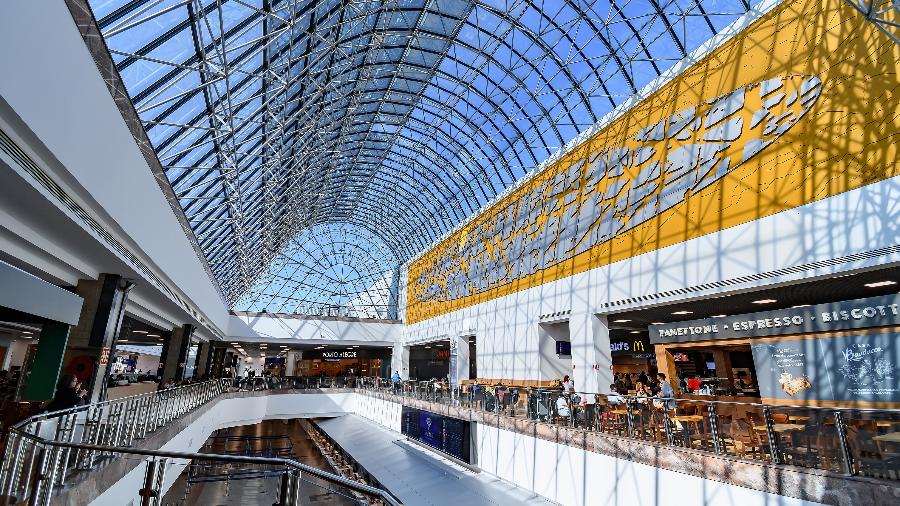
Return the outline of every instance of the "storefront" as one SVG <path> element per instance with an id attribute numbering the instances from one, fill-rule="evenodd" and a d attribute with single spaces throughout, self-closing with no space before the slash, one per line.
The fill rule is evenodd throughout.
<path id="1" fill-rule="evenodd" d="M 389 376 L 392 350 L 388 348 L 364 348 L 353 347 L 349 348 L 334 348 L 305 350 L 300 353 L 295 365 L 296 376 L 320 377 L 359 376 L 374 376 L 386 378 Z"/>
<path id="2" fill-rule="evenodd" d="M 650 335 L 661 371 L 668 373 L 676 390 L 684 395 L 713 395 L 743 400 L 756 399 L 766 403 L 827 406 L 900 407 L 900 377 L 897 367 L 900 362 L 900 294 L 732 316 L 721 317 L 650 326 Z"/>
<path id="3" fill-rule="evenodd" d="M 451 353 L 448 340 L 424 345 L 411 346 L 409 358 L 409 378 L 415 380 L 427 380 L 443 378 L 448 378 L 450 371 L 450 363 Z"/>
<path id="4" fill-rule="evenodd" d="M 610 334 L 610 344 L 613 374 L 631 374 L 638 375 L 642 373 L 653 374 L 657 372 L 655 355 L 647 333 L 636 334 L 631 331 L 617 331 Z"/>

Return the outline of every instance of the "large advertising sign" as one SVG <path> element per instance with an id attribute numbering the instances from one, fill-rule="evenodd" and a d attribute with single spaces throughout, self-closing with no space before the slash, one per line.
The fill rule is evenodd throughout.
<path id="1" fill-rule="evenodd" d="M 471 422 L 441 415 L 409 407 L 403 406 L 401 416 L 401 433 L 410 438 L 425 444 L 457 459 L 467 463 L 471 463 Z"/>
<path id="2" fill-rule="evenodd" d="M 861 335 L 769 341 L 751 344 L 761 396 L 767 399 L 776 399 L 788 404 L 793 403 L 802 404 L 812 401 L 819 401 L 878 406 L 900 403 L 900 345 L 900 333 L 878 333 Z"/>
<path id="3" fill-rule="evenodd" d="M 412 323 L 765 217 L 900 174 L 897 132 L 900 126 L 894 105 L 900 88 L 895 64 L 900 58 L 899 47 L 842 0 L 784 2 L 632 108 L 619 115 L 599 131 L 448 238 L 410 264 L 406 318 Z"/>

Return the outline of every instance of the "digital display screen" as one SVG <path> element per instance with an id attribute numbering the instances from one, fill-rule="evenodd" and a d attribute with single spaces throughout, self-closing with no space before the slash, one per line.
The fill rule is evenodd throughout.
<path id="1" fill-rule="evenodd" d="M 464 462 L 471 463 L 470 440 L 470 422 L 448 417 L 417 409 L 404 406 L 402 410 L 401 430 L 404 435 L 440 451 Z"/>
<path id="2" fill-rule="evenodd" d="M 571 355 L 571 342 L 567 341 L 556 341 L 556 355 L 569 356 Z"/>

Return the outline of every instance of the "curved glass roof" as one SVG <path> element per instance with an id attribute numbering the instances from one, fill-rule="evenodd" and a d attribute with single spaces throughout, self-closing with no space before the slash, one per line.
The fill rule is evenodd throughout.
<path id="1" fill-rule="evenodd" d="M 90 4 L 129 95 L 227 303 L 243 309 L 346 315 L 364 279 L 375 283 L 473 213 L 645 85 L 749 9 L 757 0 L 380 0 L 92 0 Z M 361 283 L 349 283 L 329 269 L 349 262 Z M 351 250 L 307 245 L 330 241 L 338 234 Z M 380 316 L 391 311 L 372 301 L 370 309 Z M 396 283 L 387 283 L 395 294 L 384 299 L 396 306 Z"/>

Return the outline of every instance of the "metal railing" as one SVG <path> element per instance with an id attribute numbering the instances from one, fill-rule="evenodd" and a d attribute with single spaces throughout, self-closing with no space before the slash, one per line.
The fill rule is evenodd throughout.
<path id="1" fill-rule="evenodd" d="M 287 506 L 300 505 L 299 491 L 302 483 L 323 487 L 332 484 L 346 491 L 345 495 L 361 504 L 383 504 L 398 506 L 400 502 L 388 492 L 289 459 L 146 450 L 131 447 L 135 442 L 145 439 L 178 419 L 222 394 L 236 389 L 234 380 L 222 379 L 188 385 L 31 417 L 11 427 L 0 470 L 0 505 L 24 504 L 45 506 L 62 487 L 75 483 L 89 472 L 95 472 L 118 459 L 138 459 L 145 467 L 144 487 L 138 493 L 142 505 L 161 505 L 166 470 L 174 466 L 205 465 L 215 464 L 225 466 L 239 464 L 267 469 L 266 476 L 278 476 L 277 504 Z"/>
<path id="2" fill-rule="evenodd" d="M 577 392 L 564 393 L 559 389 L 526 388 L 500 385 L 475 385 L 452 387 L 446 383 L 426 381 L 404 381 L 397 383 L 382 378 L 310 378 L 289 377 L 240 380 L 237 385 L 243 389 L 288 389 L 349 388 L 407 399 L 413 399 L 472 409 L 545 423 L 564 426 L 671 447 L 763 463 L 793 466 L 863 477 L 900 481 L 900 410 L 888 409 L 770 405 L 759 403 L 617 395 Z"/>
<path id="3" fill-rule="evenodd" d="M 771 405 L 756 403 L 572 392 L 564 392 L 559 389 L 525 388 L 497 385 L 475 385 L 452 387 L 445 383 L 404 381 L 396 384 L 386 380 L 356 382 L 355 387 L 395 396 L 466 408 L 606 434 L 666 446 L 765 463 L 789 465 L 855 476 L 862 476 L 890 480 L 900 480 L 900 410 L 888 409 Z"/>
<path id="4" fill-rule="evenodd" d="M 277 504 L 297 505 L 300 483 L 310 483 L 309 477 L 340 487 L 361 503 L 398 505 L 399 501 L 386 491 L 286 459 L 136 449 L 130 446 L 228 391 L 327 389 L 347 389 L 402 402 L 417 400 L 470 409 L 600 433 L 664 446 L 763 463 L 795 466 L 857 476 L 900 481 L 900 410 L 765 405 L 757 403 L 612 395 L 496 385 L 471 385 L 457 388 L 438 382 L 393 381 L 377 378 L 354 378 L 261 377 L 248 379 L 216 380 L 34 416 L 12 427 L 0 469 L 0 504 L 47 504 L 59 488 L 77 481 L 84 472 L 97 470 L 118 458 L 138 459 L 145 468 L 144 486 L 140 492 L 141 504 L 159 505 L 167 468 L 201 465 L 225 466 L 226 476 L 230 465 L 260 466 L 266 472 L 257 474 L 278 479 Z"/>

